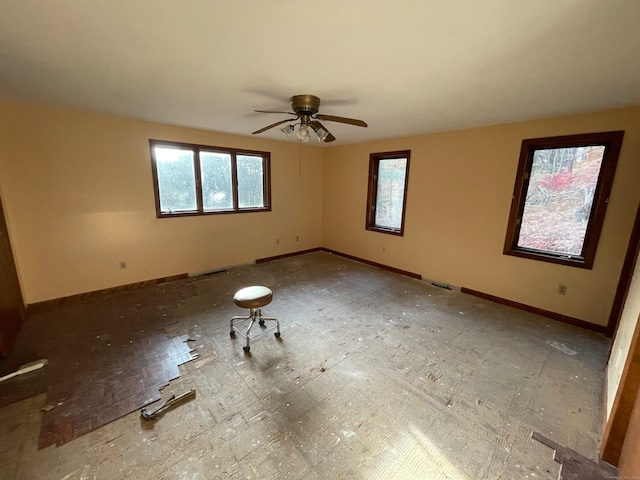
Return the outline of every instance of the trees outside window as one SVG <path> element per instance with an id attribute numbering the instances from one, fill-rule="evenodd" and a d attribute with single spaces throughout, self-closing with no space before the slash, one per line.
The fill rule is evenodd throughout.
<path id="1" fill-rule="evenodd" d="M 523 140 L 504 250 L 505 254 L 591 269 L 593 263 L 624 132 L 599 133 Z"/>
<path id="2" fill-rule="evenodd" d="M 157 217 L 266 211 L 270 210 L 270 153 L 154 140 L 150 140 L 150 144 Z"/>
<path id="3" fill-rule="evenodd" d="M 366 229 L 383 233 L 398 235 L 403 235 L 410 154 L 409 150 L 392 152 L 376 153 L 370 154 L 369 178 L 367 206 Z"/>

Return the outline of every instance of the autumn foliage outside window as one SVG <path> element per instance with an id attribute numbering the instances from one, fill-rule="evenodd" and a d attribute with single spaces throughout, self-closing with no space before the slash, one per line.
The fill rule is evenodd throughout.
<path id="1" fill-rule="evenodd" d="M 588 268 L 592 266 L 620 148 L 623 132 L 609 132 L 604 133 L 525 140 L 522 145 L 518 172 L 504 252 L 506 254 Z"/>

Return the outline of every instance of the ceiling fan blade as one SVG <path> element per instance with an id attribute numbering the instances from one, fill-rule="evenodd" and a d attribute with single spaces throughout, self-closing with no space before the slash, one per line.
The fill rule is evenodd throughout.
<path id="1" fill-rule="evenodd" d="M 325 127 L 318 121 L 313 120 L 315 121 L 309 122 L 309 126 L 317 133 L 319 129 L 321 129 L 327 132 L 327 134 L 324 140 L 323 139 L 324 143 L 329 143 L 335 141 L 336 139 L 329 131 L 326 127 Z"/>
<path id="2" fill-rule="evenodd" d="M 262 113 L 276 113 L 283 114 L 296 115 L 295 113 L 291 112 L 278 111 L 264 110 L 254 110 L 255 112 Z"/>
<path id="3" fill-rule="evenodd" d="M 363 127 L 367 127 L 367 123 L 361 120 L 354 119 L 343 117 L 329 115 L 317 114 L 316 113 L 315 117 L 321 120 L 338 122 L 358 126 Z"/>
<path id="4" fill-rule="evenodd" d="M 337 139 L 329 132 L 327 136 L 324 141 L 324 143 L 329 143 L 334 141 Z"/>
<path id="5" fill-rule="evenodd" d="M 254 132 L 251 133 L 253 134 L 258 134 L 275 127 L 284 123 L 290 122 L 298 119 L 293 118 L 295 119 L 288 119 L 277 122 L 267 126 Z"/>

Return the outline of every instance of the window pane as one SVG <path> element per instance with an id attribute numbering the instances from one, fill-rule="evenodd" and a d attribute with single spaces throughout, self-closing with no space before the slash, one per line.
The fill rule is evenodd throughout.
<path id="1" fill-rule="evenodd" d="M 237 155 L 238 201 L 239 208 L 264 207 L 263 170 L 263 158 L 260 156 L 255 156 Z"/>
<path id="2" fill-rule="evenodd" d="M 375 226 L 397 229 L 401 229 L 405 183 L 407 158 L 397 158 L 395 159 L 383 159 L 379 161 L 378 171 L 375 216 Z"/>
<path id="3" fill-rule="evenodd" d="M 154 147 L 161 211 L 166 212 L 194 211 L 197 209 L 194 164 L 194 153 L 190 150 L 172 148 Z"/>
<path id="4" fill-rule="evenodd" d="M 595 190 L 597 185 L 605 149 L 604 145 L 572 148 L 544 149 L 534 151 L 533 160 L 517 246 L 567 255 L 581 255 L 591 212 Z"/>
<path id="5" fill-rule="evenodd" d="M 202 185 L 203 205 L 204 210 L 212 210 L 229 209 L 233 208 L 232 180 L 231 169 L 231 155 L 226 153 L 201 151 L 200 154 Z"/>

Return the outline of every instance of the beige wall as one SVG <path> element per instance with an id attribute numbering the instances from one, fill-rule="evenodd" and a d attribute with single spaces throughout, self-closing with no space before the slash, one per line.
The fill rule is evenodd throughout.
<path id="1" fill-rule="evenodd" d="M 298 144 L 231 135 L 56 108 L 0 101 L 0 185 L 26 303 L 31 303 L 181 273 L 201 273 L 270 256 L 322 246 L 420 274 L 427 278 L 476 290 L 602 325 L 606 324 L 640 193 L 640 107 L 322 149 L 305 147 L 301 163 Z M 521 140 L 527 138 L 622 129 L 626 132 L 603 232 L 593 270 L 585 270 L 502 255 L 502 250 Z M 155 218 L 148 138 L 263 150 L 272 152 L 273 212 L 166 219 Z M 397 237 L 364 230 L 369 152 L 412 149 L 405 237 Z M 558 283 L 569 285 L 566 297 L 555 294 Z M 118 261 L 126 260 L 129 268 L 119 271 Z"/>
<path id="2" fill-rule="evenodd" d="M 323 246 L 366 259 L 417 273 L 426 278 L 476 290 L 601 325 L 607 322 L 640 194 L 640 106 L 594 113 L 366 143 L 327 149 L 324 168 Z M 593 269 L 588 270 L 502 255 L 521 142 L 523 139 L 612 130 L 626 130 L 609 205 Z M 364 230 L 369 153 L 406 149 L 412 150 L 404 237 L 388 235 Z M 565 297 L 555 293 L 559 283 L 569 286 Z"/>
<path id="3" fill-rule="evenodd" d="M 250 262 L 256 259 L 321 246 L 321 227 L 323 150 L 318 148 L 303 148 L 301 164 L 299 144 L 230 135 L 63 109 L 0 101 L 0 186 L 25 302 L 30 303 L 181 273 L 199 273 Z M 148 138 L 270 151 L 272 160 L 272 212 L 157 219 L 155 211 Z M 117 263 L 125 259 L 129 268 L 121 271 Z"/>

